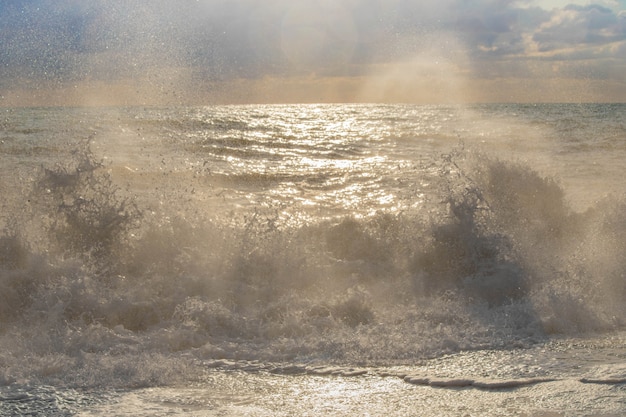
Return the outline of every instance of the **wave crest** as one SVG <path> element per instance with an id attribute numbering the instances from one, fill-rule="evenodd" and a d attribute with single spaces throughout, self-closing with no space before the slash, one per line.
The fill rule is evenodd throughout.
<path id="1" fill-rule="evenodd" d="M 107 355 L 166 355 L 183 351 L 204 359 L 213 358 L 391 363 L 468 349 L 528 346 L 548 334 L 606 330 L 625 326 L 626 264 L 622 258 L 626 245 L 626 207 L 623 201 L 603 201 L 583 214 L 571 211 L 558 184 L 525 166 L 462 151 L 442 158 L 436 194 L 419 211 L 325 220 L 296 227 L 281 224 L 277 215 L 254 210 L 237 221 L 221 222 L 179 205 L 176 211 L 160 212 L 140 207 L 127 191 L 113 183 L 104 164 L 95 162 L 87 147 L 70 164 L 43 170 L 33 185 L 31 212 L 16 213 L 0 240 L 0 343 L 17 356 L 33 351 L 63 358 L 51 364 L 26 364 L 20 373 L 49 378 L 77 366 L 96 366 L 85 360 L 84 351 Z M 151 372 L 137 372 L 139 384 Z"/>

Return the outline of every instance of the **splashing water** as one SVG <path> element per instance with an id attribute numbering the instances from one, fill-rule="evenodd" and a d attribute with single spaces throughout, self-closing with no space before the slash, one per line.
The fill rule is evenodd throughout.
<path id="1" fill-rule="evenodd" d="M 256 106 L 172 109 L 45 110 L 56 117 L 41 121 L 43 110 L 24 109 L 3 138 L 3 233 L 0 239 L 0 384 L 30 381 L 74 387 L 143 387 L 193 379 L 201 372 L 194 361 L 235 360 L 357 366 L 403 365 L 464 350 L 528 348 L 555 335 L 570 336 L 623 329 L 626 319 L 626 265 L 621 257 L 626 248 L 626 207 L 619 195 L 577 205 L 570 201 L 595 178 L 576 178 L 588 168 L 572 142 L 607 143 L 605 184 L 620 184 L 613 153 L 624 153 L 623 129 L 603 139 L 578 137 L 561 144 L 558 115 L 544 121 L 545 112 L 520 106 L 517 120 L 502 108 L 468 110 L 441 106 Z M 479 112 L 515 120 L 504 139 L 503 121 L 488 123 Z M 579 185 L 565 189 L 558 180 L 576 159 L 577 166 L 565 182 Z M 87 133 L 88 141 L 68 141 L 66 122 L 77 136 Z M 551 148 L 564 157 L 547 164 L 542 157 Z M 526 141 L 514 134 L 522 124 L 530 124 L 532 118 Z M 504 157 L 506 150 L 516 152 L 517 162 Z M 579 108 L 558 109 L 575 113 Z"/>

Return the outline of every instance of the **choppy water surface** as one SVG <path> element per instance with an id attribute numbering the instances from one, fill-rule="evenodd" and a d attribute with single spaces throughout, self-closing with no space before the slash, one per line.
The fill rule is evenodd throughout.
<path id="1" fill-rule="evenodd" d="M 494 395 L 492 381 L 511 384 L 501 400 L 504 408 L 515 390 L 531 398 L 551 396 L 568 386 L 584 402 L 572 407 L 570 396 L 536 407 L 520 401 L 510 403 L 511 412 L 624 413 L 623 329 L 626 322 L 624 159 L 626 155 L 625 106 L 617 105 L 489 105 L 470 107 L 375 105 L 222 106 L 189 108 L 2 109 L 1 125 L 0 304 L 0 411 L 10 413 L 26 410 L 105 414 L 134 400 L 138 416 L 150 405 L 165 413 L 289 414 L 288 399 L 301 398 L 300 406 L 345 415 L 353 414 L 358 401 L 314 394 L 325 386 L 329 393 L 342 392 L 339 385 L 370 393 L 373 413 L 413 414 L 402 398 L 413 399 L 426 389 L 443 408 L 450 394 L 461 405 L 468 390 L 479 390 L 481 398 L 469 412 L 485 413 Z M 160 399 L 163 394 L 179 398 L 174 405 Z"/>

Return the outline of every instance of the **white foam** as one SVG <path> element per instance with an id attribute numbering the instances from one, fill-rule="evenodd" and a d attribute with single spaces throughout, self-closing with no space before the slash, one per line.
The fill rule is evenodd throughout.
<path id="1" fill-rule="evenodd" d="M 442 386 L 417 386 L 409 389 L 399 378 L 384 378 L 376 375 L 360 378 L 321 377 L 317 375 L 302 375 L 296 376 L 261 373 L 217 372 L 211 374 L 207 381 L 190 387 L 154 388 L 129 392 L 107 405 L 88 408 L 80 415 L 101 416 L 109 415 L 132 416 L 166 415 L 171 416 L 197 415 L 202 416 L 248 416 L 336 415 L 341 416 L 364 415 L 421 415 L 427 417 L 446 415 L 476 415 L 492 417 L 506 415 L 624 415 L 626 408 L 622 397 L 610 387 L 580 383 L 569 379 L 511 387 L 507 386 L 489 389 L 479 389 L 462 378 L 437 378 Z"/>

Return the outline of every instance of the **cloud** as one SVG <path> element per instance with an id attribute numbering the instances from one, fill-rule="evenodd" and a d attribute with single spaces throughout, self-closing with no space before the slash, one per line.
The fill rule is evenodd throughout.
<path id="1" fill-rule="evenodd" d="M 423 85 L 437 73 L 441 91 L 449 91 L 445 78 L 457 86 L 467 80 L 538 76 L 555 78 L 587 73 L 616 78 L 625 61 L 626 13 L 613 1 L 579 5 L 555 1 L 549 3 L 529 0 L 283 0 L 89 0 L 7 0 L 0 2 L 0 91 L 13 88 L 46 90 L 66 88 L 87 83 L 121 85 L 134 89 L 128 97 L 197 96 L 198 91 L 216 91 L 216 83 L 249 86 L 257 81 L 261 91 L 266 91 L 267 80 L 292 79 L 290 97 L 300 97 L 294 89 L 307 81 L 326 86 L 350 85 L 345 91 L 356 91 L 357 84 L 372 87 L 369 94 L 387 84 L 397 97 L 406 85 Z M 322 82 L 325 76 L 333 81 Z"/>
<path id="2" fill-rule="evenodd" d="M 562 9 L 554 10 L 549 21 L 539 26 L 532 39 L 537 45 L 539 51 L 543 52 L 588 45 L 604 45 L 624 40 L 626 39 L 626 24 L 623 13 L 617 14 L 610 9 L 597 5 L 580 6 L 570 5 Z"/>

